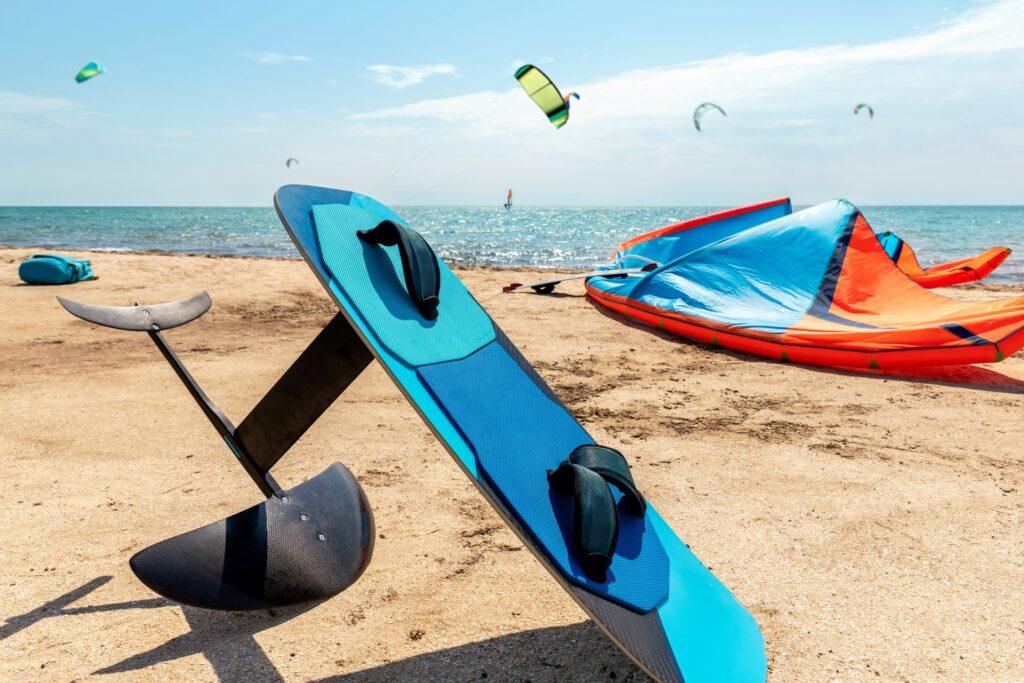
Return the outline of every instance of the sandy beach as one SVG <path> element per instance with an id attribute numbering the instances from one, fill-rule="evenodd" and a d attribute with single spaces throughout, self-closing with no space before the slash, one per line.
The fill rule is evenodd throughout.
<path id="1" fill-rule="evenodd" d="M 53 298 L 57 294 L 92 303 L 161 302 L 208 290 L 215 306 L 201 319 L 167 336 L 209 395 L 238 423 L 336 310 L 306 266 L 298 260 L 89 253 L 100 280 L 64 287 L 29 287 L 19 283 L 16 264 L 34 250 L 2 249 L 0 255 L 0 454 L 6 489 L 0 519 L 0 680 L 69 680 L 109 674 L 116 680 L 523 680 L 542 681 L 645 680 L 644 675 L 597 630 L 494 514 L 378 366 L 371 365 L 274 470 L 279 482 L 293 486 L 339 459 L 362 481 L 374 510 L 378 535 L 372 564 L 359 581 L 336 598 L 308 608 L 256 614 L 212 612 L 178 606 L 150 593 L 132 574 L 126 560 L 142 547 L 247 507 L 261 498 L 147 338 L 92 326 L 69 316 Z M 991 365 L 884 374 L 827 370 L 777 363 L 714 349 L 631 324 L 585 300 L 581 281 L 565 285 L 555 297 L 499 293 L 510 280 L 529 281 L 538 273 L 483 268 L 459 271 L 467 285 L 596 439 L 626 453 L 640 487 L 691 548 L 753 614 L 764 632 L 771 680 L 1021 680 L 1024 676 L 1024 419 L 1024 357 Z M 978 300 L 1016 295 L 1017 288 L 978 285 L 944 293 Z"/>

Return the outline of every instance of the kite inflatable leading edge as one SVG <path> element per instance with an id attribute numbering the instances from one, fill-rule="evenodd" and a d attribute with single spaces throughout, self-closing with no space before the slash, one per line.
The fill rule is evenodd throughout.
<path id="1" fill-rule="evenodd" d="M 819 365 L 880 368 L 995 362 L 1024 348 L 1024 297 L 982 302 L 956 301 L 926 290 L 896 267 L 862 213 L 850 203 L 840 199 L 794 213 L 786 198 L 690 220 L 636 237 L 622 244 L 607 269 L 620 272 L 632 266 L 657 263 L 655 268 L 613 278 L 596 275 L 586 281 L 587 292 L 594 301 L 644 323 L 701 341 L 780 360 Z"/>
<path id="2" fill-rule="evenodd" d="M 556 128 L 560 128 L 568 122 L 569 116 L 569 98 L 574 97 L 578 100 L 580 96 L 572 91 L 568 96 L 564 96 L 546 74 L 538 68 L 529 64 L 521 67 L 516 71 L 514 76 L 526 93 L 543 112 Z"/>
<path id="3" fill-rule="evenodd" d="M 900 270 L 921 286 L 929 289 L 956 285 L 984 279 L 1006 260 L 1011 253 L 1011 249 L 1004 247 L 994 247 L 976 256 L 940 264 L 927 268 L 921 266 L 913 249 L 903 240 L 893 233 L 888 231 L 877 235 L 886 252 Z"/>

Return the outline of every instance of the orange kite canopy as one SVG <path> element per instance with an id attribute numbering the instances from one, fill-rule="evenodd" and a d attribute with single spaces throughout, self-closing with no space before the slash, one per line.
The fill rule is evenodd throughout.
<path id="1" fill-rule="evenodd" d="M 590 277 L 586 284 L 590 298 L 641 322 L 707 343 L 782 360 L 808 364 L 862 368 L 887 368 L 995 362 L 1024 348 L 1024 297 L 977 303 L 954 300 L 925 289 L 897 267 L 860 211 L 847 201 L 838 200 L 793 213 L 789 199 L 782 199 L 693 219 L 636 237 L 622 244 L 607 268 L 616 270 L 655 262 L 654 270 L 636 272 L 627 277 Z"/>
<path id="2" fill-rule="evenodd" d="M 994 247 L 976 256 L 933 266 L 926 269 L 921 267 L 914 251 L 907 243 L 892 232 L 879 233 L 878 237 L 885 251 L 896 264 L 898 268 L 923 287 L 931 289 L 982 280 L 993 272 L 1011 253 L 1011 249 L 1004 247 Z"/>

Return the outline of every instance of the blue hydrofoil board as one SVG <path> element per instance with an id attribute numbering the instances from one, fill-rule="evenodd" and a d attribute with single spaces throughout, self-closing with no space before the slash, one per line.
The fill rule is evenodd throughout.
<path id="1" fill-rule="evenodd" d="M 288 185 L 275 194 L 275 207 L 298 249 L 354 329 L 462 469 L 536 557 L 602 630 L 649 674 L 662 681 L 762 681 L 767 677 L 763 638 L 753 618 L 692 553 L 650 504 L 643 515 L 618 513 L 618 542 L 603 580 L 597 580 L 580 565 L 573 543 L 573 498 L 554 492 L 547 476 L 579 446 L 595 443 L 446 265 L 437 258 L 439 287 L 436 307 L 425 313 L 406 290 L 410 278 L 396 246 L 375 245 L 356 236 L 386 221 L 411 229 L 395 212 L 365 195 L 327 188 Z"/>

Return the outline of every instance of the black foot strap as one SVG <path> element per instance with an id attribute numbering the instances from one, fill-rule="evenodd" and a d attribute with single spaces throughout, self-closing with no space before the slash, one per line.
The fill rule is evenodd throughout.
<path id="1" fill-rule="evenodd" d="M 624 507 L 632 514 L 643 516 L 646 510 L 646 501 L 637 489 L 624 456 L 618 450 L 598 445 L 585 445 L 579 447 L 554 470 L 549 471 L 548 478 L 555 492 L 574 497 L 574 541 L 580 562 L 588 576 L 597 581 L 604 581 L 617 544 L 618 530 L 618 512 L 609 484 L 615 485 L 623 494 Z"/>
<path id="2" fill-rule="evenodd" d="M 427 320 L 437 319 L 437 308 L 439 304 L 440 272 L 436 256 L 429 244 L 419 233 L 386 219 L 372 229 L 358 231 L 357 236 L 362 240 L 371 244 L 386 246 L 397 246 L 400 254 L 407 291 L 420 312 Z"/>

